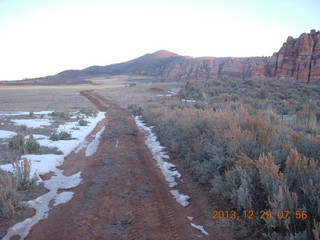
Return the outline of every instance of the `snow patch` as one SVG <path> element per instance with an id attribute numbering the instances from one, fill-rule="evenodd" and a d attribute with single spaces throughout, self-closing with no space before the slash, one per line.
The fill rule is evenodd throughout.
<path id="1" fill-rule="evenodd" d="M 164 94 L 166 95 L 162 94 L 155 95 L 158 97 L 171 97 L 173 95 L 171 94 Z"/>
<path id="2" fill-rule="evenodd" d="M 82 149 L 86 148 L 89 142 L 86 140 L 84 140 L 74 151 L 76 154 L 80 152 Z"/>
<path id="3" fill-rule="evenodd" d="M 181 99 L 182 102 L 189 103 L 196 103 L 196 100 L 185 99 Z"/>
<path id="4" fill-rule="evenodd" d="M 29 128 L 41 128 L 45 126 L 49 126 L 51 125 L 53 121 L 48 119 L 14 119 L 9 121 L 15 122 L 13 123 L 16 125 L 20 125 L 18 126 L 25 125 Z"/>
<path id="5" fill-rule="evenodd" d="M 210 234 L 202 227 L 204 226 L 193 224 L 195 223 L 190 223 L 192 227 L 193 227 L 201 231 L 203 234 L 208 235 Z"/>
<path id="6" fill-rule="evenodd" d="M 48 136 L 38 134 L 34 134 L 32 135 L 33 139 L 37 140 L 40 139 L 48 139 Z M 27 135 L 26 137 L 27 139 L 31 137 L 31 135 Z"/>
<path id="7" fill-rule="evenodd" d="M 55 201 L 54 206 L 56 206 L 63 203 L 66 203 L 71 200 L 74 194 L 73 192 L 63 192 L 61 193 L 56 195 L 54 199 Z"/>
<path id="8" fill-rule="evenodd" d="M 174 167 L 175 169 L 175 165 L 168 162 L 166 162 L 162 159 L 169 159 L 169 156 L 162 151 L 166 148 L 162 147 L 153 132 L 152 134 L 151 127 L 144 126 L 146 125 L 140 120 L 140 118 L 135 116 L 135 120 L 136 124 L 139 128 L 147 133 L 146 140 L 145 142 L 152 154 L 154 159 L 156 160 L 157 164 L 169 185 L 169 187 L 175 187 L 177 184 L 176 180 L 175 182 L 175 177 L 179 178 L 182 176 L 181 175 L 177 170 L 173 170 Z"/>
<path id="9" fill-rule="evenodd" d="M 189 216 L 187 216 L 187 219 L 190 221 L 194 220 L 193 219 L 193 217 Z"/>
<path id="10" fill-rule="evenodd" d="M 48 213 L 50 209 L 48 204 L 53 200 L 55 200 L 55 205 L 68 202 L 72 198 L 73 192 L 71 196 L 70 192 L 57 194 L 59 189 L 67 189 L 72 188 L 77 186 L 81 183 L 80 172 L 71 176 L 67 177 L 62 174 L 62 170 L 55 169 L 55 176 L 48 180 L 44 182 L 44 186 L 49 190 L 49 192 L 33 200 L 27 202 L 28 206 L 35 209 L 36 212 L 34 216 L 16 224 L 7 230 L 7 235 L 2 240 L 9 240 L 12 236 L 16 235 L 20 236 L 20 239 L 24 239 L 28 235 L 31 228 L 39 222 L 39 221 L 48 217 Z"/>
<path id="11" fill-rule="evenodd" d="M 146 132 L 146 140 L 145 142 L 148 147 L 150 150 L 154 159 L 156 160 L 157 164 L 169 185 L 169 187 L 175 187 L 177 184 L 175 177 L 180 178 L 181 174 L 176 170 L 174 170 L 175 166 L 175 165 L 168 162 L 166 162 L 162 159 L 167 159 L 170 157 L 163 151 L 164 147 L 160 145 L 159 141 L 157 141 L 157 137 L 156 136 L 152 131 L 152 127 L 147 127 L 137 115 L 135 118 L 136 125 L 143 131 Z M 179 190 L 170 190 L 171 193 L 179 204 L 180 204 L 184 207 L 188 206 L 189 202 L 190 196 L 179 193 Z"/>
<path id="12" fill-rule="evenodd" d="M 105 129 L 105 127 L 104 127 L 98 132 L 97 133 L 94 140 L 91 142 L 89 144 L 86 149 L 85 154 L 86 157 L 88 157 L 94 154 L 97 150 L 98 146 L 100 142 L 101 135 Z"/>
<path id="13" fill-rule="evenodd" d="M 40 155 L 24 155 L 20 157 L 30 159 L 31 163 L 31 174 L 43 174 L 51 172 L 55 175 L 48 180 L 44 181 L 44 185 L 49 191 L 49 192 L 37 198 L 26 203 L 29 207 L 34 208 L 36 212 L 34 216 L 16 224 L 9 229 L 8 228 L 7 235 L 2 239 L 9 240 L 12 236 L 16 235 L 20 236 L 20 239 L 24 239 L 28 235 L 31 228 L 41 220 L 47 218 L 49 210 L 50 210 L 49 205 L 51 201 L 54 201 L 53 206 L 68 202 L 72 198 L 74 193 L 69 191 L 58 193 L 58 190 L 65 190 L 73 188 L 79 185 L 82 181 L 80 172 L 71 176 L 64 176 L 63 171 L 57 168 L 57 167 L 62 165 L 64 158 L 80 145 L 85 143 L 85 139 L 100 121 L 104 118 L 105 114 L 104 112 L 99 112 L 96 117 L 90 117 L 86 119 L 88 122 L 87 126 L 80 126 L 81 131 L 75 131 L 71 129 L 77 126 L 77 122 L 69 123 L 59 126 L 58 130 L 69 131 L 74 139 L 66 141 L 53 141 L 49 140 L 49 137 L 42 135 L 33 135 L 34 137 L 40 145 L 49 147 L 51 148 L 56 147 L 64 153 L 61 155 L 50 154 Z M 0 168 L 7 171 L 13 171 L 12 164 L 7 164 L 5 165 L 0 165 Z M 5 136 L 10 136 L 17 133 L 6 131 L 0 131 Z M 36 119 L 29 119 L 35 122 Z M 98 133 L 95 138 L 99 138 Z M 45 120 L 50 121 L 47 119 L 40 119 Z"/>
<path id="14" fill-rule="evenodd" d="M 11 131 L 0 130 L 0 138 L 4 138 L 2 139 L 7 138 L 11 138 L 16 135 L 16 133 Z"/>
<path id="15" fill-rule="evenodd" d="M 181 192 L 180 194 L 178 190 L 170 190 L 171 193 L 179 204 L 180 204 L 184 207 L 188 206 L 189 204 L 188 200 L 191 198 L 190 196 L 182 194 Z"/>

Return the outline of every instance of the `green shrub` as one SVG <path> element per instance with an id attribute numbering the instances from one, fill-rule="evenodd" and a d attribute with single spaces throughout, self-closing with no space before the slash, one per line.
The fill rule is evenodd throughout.
<path id="1" fill-rule="evenodd" d="M 23 149 L 24 141 L 25 143 L 25 138 L 23 134 L 18 134 L 14 136 L 13 136 L 12 140 L 9 141 L 9 146 L 10 148 L 15 150 L 19 150 Z"/>
<path id="2" fill-rule="evenodd" d="M 19 193 L 17 192 L 18 186 L 17 180 L 13 177 L 11 173 L 4 171 L 0 168 L 0 213 L 3 217 L 7 218 L 11 218 L 15 217 L 17 211 L 21 206 Z"/>
<path id="3" fill-rule="evenodd" d="M 142 115 L 143 112 L 143 108 L 142 107 L 135 104 L 131 104 L 133 105 L 129 105 L 128 108 L 134 116 L 138 116 Z"/>
<path id="4" fill-rule="evenodd" d="M 80 119 L 78 122 L 79 126 L 87 126 L 88 123 L 89 122 L 83 119 Z"/>
<path id="5" fill-rule="evenodd" d="M 21 125 L 20 127 L 19 125 L 19 130 L 24 132 L 28 130 L 28 129 L 26 125 Z"/>
<path id="6" fill-rule="evenodd" d="M 29 117 L 31 118 L 35 118 L 35 116 L 34 112 L 29 112 Z"/>
<path id="7" fill-rule="evenodd" d="M 66 140 L 71 140 L 71 133 L 65 132 L 66 131 L 62 131 L 58 133 L 52 133 L 49 138 L 49 139 L 53 141 Z"/>
<path id="8" fill-rule="evenodd" d="M 22 154 L 26 154 L 35 153 L 39 150 L 40 146 L 38 142 L 37 142 L 31 135 L 29 139 L 25 140 L 25 138 L 23 134 L 18 134 L 14 136 L 13 136 L 12 140 L 9 141 L 9 147 L 12 149 L 17 150 Z"/>
<path id="9" fill-rule="evenodd" d="M 34 153 L 38 152 L 38 151 L 40 147 L 40 144 L 31 136 L 30 138 L 25 141 L 24 152 L 25 153 L 29 153 L 27 154 Z"/>
<path id="10" fill-rule="evenodd" d="M 68 112 L 61 112 L 55 111 L 51 113 L 52 116 L 56 116 L 62 118 L 66 119 L 64 120 L 69 120 L 70 118 L 70 113 Z"/>
<path id="11" fill-rule="evenodd" d="M 316 112 L 310 109 L 304 109 L 298 112 L 297 111 L 296 125 L 298 129 L 298 130 L 303 131 L 309 133 L 316 133 L 317 129 L 317 119 Z"/>
<path id="12" fill-rule="evenodd" d="M 13 174 L 18 184 L 17 189 L 20 190 L 27 190 L 34 186 L 38 179 L 38 177 L 34 174 L 35 175 L 31 176 L 31 161 L 25 158 L 24 158 L 21 160 L 12 161 L 11 163 L 13 167 L 14 172 Z"/>
<path id="13" fill-rule="evenodd" d="M 80 110 L 80 113 L 85 114 L 87 116 L 92 116 L 96 117 L 97 115 L 97 111 L 91 108 L 84 108 Z"/>

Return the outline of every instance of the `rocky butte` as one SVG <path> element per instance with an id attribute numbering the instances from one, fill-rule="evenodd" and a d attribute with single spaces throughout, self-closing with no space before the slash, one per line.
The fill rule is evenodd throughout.
<path id="1" fill-rule="evenodd" d="M 299 38 L 288 37 L 286 41 L 278 52 L 274 53 L 271 57 L 259 57 L 237 58 L 228 57 L 224 58 L 206 57 L 195 58 L 183 56 L 164 50 L 151 54 L 147 54 L 143 56 L 124 63 L 115 64 L 104 66 L 94 66 L 81 70 L 68 70 L 51 77 L 56 80 L 69 78 L 76 78 L 101 74 L 118 75 L 126 74 L 129 75 L 139 75 L 165 78 L 179 80 L 204 80 L 230 78 L 236 79 L 255 78 L 266 78 L 289 79 L 298 80 L 305 83 L 320 83 L 320 31 L 311 30 L 311 32 L 301 34 Z"/>

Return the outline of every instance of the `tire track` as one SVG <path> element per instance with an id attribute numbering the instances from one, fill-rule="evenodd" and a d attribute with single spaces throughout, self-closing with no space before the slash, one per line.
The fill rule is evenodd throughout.
<path id="1" fill-rule="evenodd" d="M 129 233 L 130 239 L 144 239 L 145 233 L 150 231 L 150 229 L 156 229 L 162 234 L 161 239 L 157 235 L 157 239 L 175 240 L 186 239 L 180 237 L 180 234 L 177 217 L 178 213 L 176 209 L 170 205 L 175 204 L 170 194 L 168 187 L 165 181 L 159 179 L 159 174 L 154 174 L 155 171 L 159 171 L 153 160 L 150 152 L 143 141 L 145 141 L 144 136 L 137 128 L 131 115 L 128 111 L 96 94 L 93 94 L 92 91 L 82 91 L 81 94 L 88 98 L 92 103 L 96 105 L 98 109 L 106 109 L 114 111 L 115 110 L 123 116 L 129 116 L 132 120 L 125 122 L 133 129 L 134 137 L 139 139 L 136 142 L 136 150 L 138 153 L 139 157 L 142 161 L 143 172 L 148 174 L 144 175 L 145 181 L 152 184 L 153 195 L 151 198 L 135 196 L 131 196 L 128 203 L 132 214 L 132 225 Z M 153 214 L 156 214 L 155 218 L 158 220 L 154 223 L 147 222 L 144 220 L 146 213 L 146 209 L 151 209 L 155 207 Z M 161 178 L 163 178 L 162 174 L 160 173 Z"/>

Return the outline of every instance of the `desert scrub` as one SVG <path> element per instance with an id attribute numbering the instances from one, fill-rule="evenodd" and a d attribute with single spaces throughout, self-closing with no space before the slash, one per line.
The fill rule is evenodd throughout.
<path id="1" fill-rule="evenodd" d="M 37 153 L 40 147 L 39 143 L 32 137 L 32 135 L 27 139 L 25 141 L 25 138 L 23 134 L 18 134 L 14 136 L 13 137 L 9 142 L 9 148 L 19 151 L 20 154 L 24 154 Z"/>
<path id="2" fill-rule="evenodd" d="M 143 110 L 143 109 L 142 107 L 135 104 L 131 104 L 133 105 L 129 105 L 128 108 L 131 112 L 132 114 L 136 116 L 140 116 L 142 114 Z"/>
<path id="3" fill-rule="evenodd" d="M 29 117 L 31 118 L 35 118 L 35 116 L 34 112 L 29 112 Z"/>
<path id="4" fill-rule="evenodd" d="M 25 158 L 21 159 L 23 160 L 16 160 L 11 162 L 11 163 L 13 167 L 13 175 L 18 184 L 17 185 L 17 189 L 20 190 L 27 190 L 34 186 L 36 183 L 38 179 L 38 178 L 35 173 L 32 177 L 31 174 L 31 162 L 29 159 Z"/>
<path id="5" fill-rule="evenodd" d="M 320 174 L 319 163 L 316 159 L 320 159 L 320 139 L 301 133 L 297 133 L 294 129 L 294 125 L 281 120 L 274 111 L 265 111 L 256 109 L 240 102 L 223 102 L 220 107 L 200 109 L 194 106 L 165 108 L 146 107 L 143 112 L 143 116 L 149 125 L 154 126 L 153 130 L 157 133 L 160 142 L 168 149 L 171 154 L 176 156 L 188 166 L 191 174 L 198 183 L 206 189 L 211 197 L 219 197 L 227 204 L 226 208 L 241 211 L 251 209 L 258 212 L 267 209 L 276 215 L 278 210 L 295 211 L 307 211 L 309 215 L 308 219 L 304 221 L 293 219 L 279 220 L 275 219 L 271 220 L 267 219 L 253 222 L 252 221 L 238 220 L 242 226 L 242 237 L 247 238 L 259 231 L 264 234 L 264 239 L 313 239 L 313 230 L 320 221 L 319 202 L 320 191 L 319 178 Z"/>
<path id="6" fill-rule="evenodd" d="M 53 141 L 66 140 L 71 140 L 71 133 L 65 132 L 66 131 L 62 131 L 58 133 L 55 132 L 50 135 L 49 139 Z"/>
<path id="7" fill-rule="evenodd" d="M 66 119 L 64 120 L 69 120 L 70 118 L 70 113 L 68 112 L 59 112 L 55 111 L 51 113 L 51 116 L 56 116 L 62 118 Z"/>
<path id="8" fill-rule="evenodd" d="M 87 126 L 88 123 L 89 122 L 83 119 L 81 119 L 78 121 L 78 125 L 81 126 Z"/>
<path id="9" fill-rule="evenodd" d="M 18 150 L 22 149 L 25 141 L 25 138 L 23 134 L 18 134 L 14 136 L 13 136 L 12 140 L 9 141 L 9 147 L 12 149 Z"/>
<path id="10" fill-rule="evenodd" d="M 85 114 L 87 116 L 91 116 L 96 117 L 97 115 L 97 111 L 91 108 L 84 108 L 80 110 L 80 113 Z"/>
<path id="11" fill-rule="evenodd" d="M 23 132 L 26 132 L 28 129 L 26 125 L 21 125 L 20 127 L 19 125 L 19 130 Z"/>
<path id="12" fill-rule="evenodd" d="M 18 191 L 18 183 L 11 173 L 4 171 L 0 169 L 0 215 L 6 218 L 11 218 L 15 217 L 17 211 L 21 206 L 20 201 L 20 197 Z"/>

